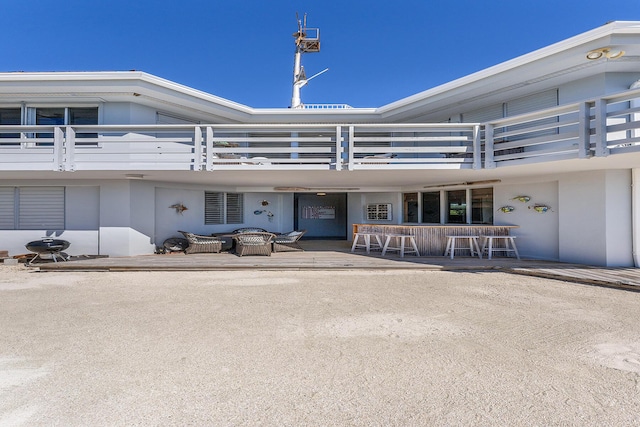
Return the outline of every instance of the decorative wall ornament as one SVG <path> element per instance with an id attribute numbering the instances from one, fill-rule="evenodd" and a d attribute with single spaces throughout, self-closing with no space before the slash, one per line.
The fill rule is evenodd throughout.
<path id="1" fill-rule="evenodd" d="M 188 208 L 181 203 L 177 203 L 170 206 L 168 207 L 171 208 L 172 208 L 176 210 L 176 213 L 178 213 L 182 215 L 184 211 L 188 210 Z"/>
<path id="2" fill-rule="evenodd" d="M 252 213 L 254 213 L 254 215 L 260 215 L 263 213 L 267 213 L 268 220 L 271 222 L 273 221 L 274 214 L 270 211 L 266 210 L 256 210 Z"/>
<path id="3" fill-rule="evenodd" d="M 517 197 L 512 198 L 512 200 L 516 200 L 520 202 L 525 203 L 529 202 L 531 200 L 531 196 L 521 195 L 519 196 L 515 196 Z"/>
<path id="4" fill-rule="evenodd" d="M 553 211 L 550 206 L 540 204 L 536 204 L 533 206 L 529 206 L 528 208 L 533 210 L 539 213 L 545 213 L 549 211 L 553 212 Z"/>
<path id="5" fill-rule="evenodd" d="M 514 211 L 515 209 L 515 207 L 511 206 L 503 206 L 499 208 L 498 207 L 498 211 L 500 211 L 504 213 L 510 213 Z"/>

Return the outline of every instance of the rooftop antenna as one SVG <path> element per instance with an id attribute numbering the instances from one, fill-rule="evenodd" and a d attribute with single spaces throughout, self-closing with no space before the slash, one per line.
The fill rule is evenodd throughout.
<path id="1" fill-rule="evenodd" d="M 318 28 L 307 28 L 306 23 L 306 14 L 300 19 L 297 12 L 296 16 L 298 27 L 298 31 L 293 34 L 296 46 L 294 62 L 293 89 L 291 104 L 291 108 L 299 109 L 304 107 L 301 101 L 300 92 L 301 88 L 307 84 L 312 79 L 327 71 L 328 68 L 308 78 L 306 76 L 304 68 L 301 64 L 301 57 L 303 53 L 311 53 L 320 51 L 320 40 Z"/>

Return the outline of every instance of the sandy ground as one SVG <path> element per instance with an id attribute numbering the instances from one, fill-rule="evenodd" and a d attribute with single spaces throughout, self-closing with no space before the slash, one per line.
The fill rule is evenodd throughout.
<path id="1" fill-rule="evenodd" d="M 595 426 L 630 426 L 640 424 L 640 293 L 497 273 L 417 271 L 270 271 L 106 273 L 35 273 L 16 266 L 0 266 L 0 426 L 169 426 L 174 425 L 257 426 L 422 426 L 426 425 Z"/>

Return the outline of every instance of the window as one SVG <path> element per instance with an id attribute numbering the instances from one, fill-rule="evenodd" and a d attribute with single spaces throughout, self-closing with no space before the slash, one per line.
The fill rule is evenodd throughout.
<path id="1" fill-rule="evenodd" d="M 418 193 L 406 193 L 403 195 L 404 201 L 404 216 L 403 221 L 406 223 L 417 223 L 419 220 L 418 215 L 419 211 L 418 200 Z"/>
<path id="2" fill-rule="evenodd" d="M 392 220 L 392 204 L 368 204 L 366 208 L 366 212 L 367 220 L 384 220 L 388 221 Z"/>
<path id="3" fill-rule="evenodd" d="M 98 107 L 27 107 L 27 124 L 31 124 L 47 126 L 82 125 L 98 125 Z M 94 138 L 98 136 L 94 133 L 78 133 L 75 138 Z M 53 134 L 49 132 L 35 134 L 39 138 L 53 138 Z"/>
<path id="4" fill-rule="evenodd" d="M 68 125 L 98 125 L 98 109 L 95 107 L 89 107 L 87 108 L 68 108 Z M 97 133 L 76 132 L 76 139 L 81 138 L 97 138 Z"/>
<path id="5" fill-rule="evenodd" d="M 21 125 L 21 108 L 0 108 L 0 125 Z M 0 133 L 0 138 L 20 138 L 20 133 Z"/>
<path id="6" fill-rule="evenodd" d="M 243 194 L 239 193 L 205 192 L 205 224 L 240 224 L 244 223 L 244 211 Z"/>
<path id="7" fill-rule="evenodd" d="M 0 187 L 0 229 L 33 230 L 61 230 L 65 228 L 65 192 L 64 187 Z"/>
<path id="8" fill-rule="evenodd" d="M 403 193 L 404 207 L 403 219 L 404 223 L 415 222 L 427 224 L 441 224 L 445 223 L 454 224 L 493 224 L 493 187 L 453 190 L 428 191 L 419 193 Z M 419 221 L 411 221 L 410 219 L 416 216 L 418 211 L 421 215 Z M 472 207 L 469 213 L 468 206 Z"/>
<path id="9" fill-rule="evenodd" d="M 440 206 L 440 192 L 426 192 L 422 194 L 422 223 L 441 223 Z"/>
<path id="10" fill-rule="evenodd" d="M 466 219 L 467 206 L 466 195 L 466 190 L 455 190 L 453 191 L 447 191 L 447 202 L 448 206 L 447 211 L 448 215 L 447 222 L 450 223 L 459 223 L 463 224 L 467 222 Z"/>
<path id="11" fill-rule="evenodd" d="M 226 193 L 226 224 L 241 224 L 244 222 L 243 215 L 244 210 L 243 207 L 243 194 L 237 193 Z"/>
<path id="12" fill-rule="evenodd" d="M 474 224 L 493 224 L 493 188 L 480 188 L 471 190 L 471 222 Z"/>

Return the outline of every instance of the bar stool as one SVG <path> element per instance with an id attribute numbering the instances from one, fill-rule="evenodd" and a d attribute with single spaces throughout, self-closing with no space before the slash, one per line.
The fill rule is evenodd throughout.
<path id="1" fill-rule="evenodd" d="M 445 251 L 444 256 L 450 255 L 450 258 L 453 259 L 456 250 L 469 250 L 472 257 L 477 255 L 480 258 L 482 258 L 482 253 L 481 253 L 478 241 L 479 236 L 447 236 L 447 245 Z M 456 241 L 459 239 L 467 239 L 468 243 L 468 246 L 457 246 Z"/>
<path id="2" fill-rule="evenodd" d="M 517 259 L 520 259 L 519 253 L 515 244 L 515 236 L 483 236 L 482 237 L 484 240 L 482 247 L 482 253 L 487 253 L 488 259 L 492 259 L 492 254 L 495 252 L 504 252 L 507 254 L 514 253 Z M 494 247 L 494 240 L 499 241 L 504 241 L 504 247 Z"/>
<path id="3" fill-rule="evenodd" d="M 382 244 L 379 233 L 372 233 L 356 232 L 354 236 L 353 244 L 351 250 L 352 253 L 358 248 L 362 248 L 366 249 L 366 253 L 369 254 L 371 250 L 382 250 Z M 372 235 L 375 239 L 375 241 L 371 241 Z M 362 243 L 358 241 L 362 238 Z"/>
<path id="4" fill-rule="evenodd" d="M 415 253 L 416 256 L 420 256 L 415 240 L 414 236 L 410 235 L 398 234 L 387 234 L 385 243 L 382 250 L 382 256 L 385 256 L 386 252 L 390 251 L 399 251 L 401 257 L 404 257 L 405 253 Z M 397 246 L 390 246 L 391 239 L 397 239 Z M 406 247 L 405 241 L 408 239 L 411 247 Z"/>

